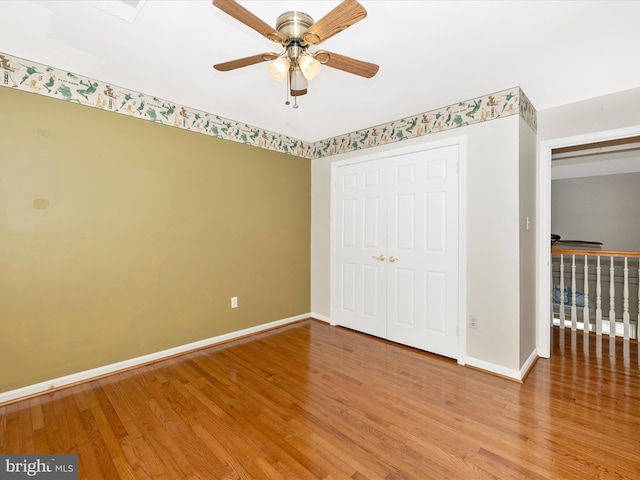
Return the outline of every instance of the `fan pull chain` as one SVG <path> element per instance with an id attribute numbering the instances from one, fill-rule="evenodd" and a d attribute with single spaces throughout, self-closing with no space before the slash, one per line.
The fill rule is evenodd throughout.
<path id="1" fill-rule="evenodd" d="M 291 75 L 287 74 L 286 91 L 286 98 L 285 105 L 290 105 L 289 97 L 290 85 L 290 76 Z"/>

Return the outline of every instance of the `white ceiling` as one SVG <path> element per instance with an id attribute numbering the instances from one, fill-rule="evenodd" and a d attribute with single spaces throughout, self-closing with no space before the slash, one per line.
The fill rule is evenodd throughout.
<path id="1" fill-rule="evenodd" d="M 360 1 L 369 13 L 365 19 L 323 43 L 320 48 L 381 65 L 376 77 L 367 79 L 326 67 L 309 85 L 309 94 L 300 98 L 298 110 L 285 106 L 285 85 L 275 83 L 266 72 L 266 63 L 227 72 L 214 71 L 213 64 L 269 51 L 279 51 L 279 46 L 212 6 L 211 0 L 148 0 L 132 24 L 101 11 L 90 1 L 51 1 L 1 0 L 0 52 L 110 83 L 309 142 L 329 138 L 520 85 L 532 104 L 539 110 L 640 86 L 640 1 Z M 301 10 L 318 20 L 340 2 L 299 0 L 293 1 L 242 1 L 238 2 L 272 26 L 284 11 Z"/>

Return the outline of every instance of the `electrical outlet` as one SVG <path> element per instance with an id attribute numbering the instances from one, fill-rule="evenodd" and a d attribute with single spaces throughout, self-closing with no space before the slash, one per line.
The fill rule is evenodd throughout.
<path id="1" fill-rule="evenodd" d="M 231 308 L 237 308 L 238 306 L 238 301 L 237 297 L 231 297 Z"/>
<path id="2" fill-rule="evenodd" d="M 478 329 L 478 317 L 475 315 L 470 315 L 469 318 L 469 328 L 474 329 Z"/>

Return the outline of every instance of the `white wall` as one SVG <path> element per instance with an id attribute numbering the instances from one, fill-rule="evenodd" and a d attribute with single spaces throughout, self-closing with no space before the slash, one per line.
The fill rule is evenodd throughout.
<path id="1" fill-rule="evenodd" d="M 634 173 L 555 180 L 551 181 L 551 226 L 552 232 L 560 235 L 564 239 L 590 240 L 603 242 L 602 250 L 640 251 L 640 224 L 638 210 L 640 203 L 640 173 Z"/>
<path id="2" fill-rule="evenodd" d="M 640 125 L 640 87 L 637 88 L 541 111 L 537 113 L 538 127 L 538 138 L 540 142 L 553 139 L 623 128 L 631 126 Z"/>
<path id="3" fill-rule="evenodd" d="M 520 360 L 520 369 L 524 366 L 536 350 L 537 330 L 535 293 L 536 289 L 536 182 L 537 136 L 524 121 L 520 119 L 519 147 L 520 215 Z M 527 217 L 529 221 L 527 226 Z"/>
<path id="4" fill-rule="evenodd" d="M 519 319 L 520 315 L 519 246 L 520 213 L 519 206 L 519 115 L 504 118 L 393 144 L 312 161 L 311 289 L 311 311 L 322 318 L 330 318 L 330 201 L 331 195 L 330 164 L 336 161 L 464 135 L 467 143 L 466 202 L 467 235 L 466 240 L 467 273 L 466 298 L 467 313 L 477 315 L 480 327 L 476 330 L 467 329 L 466 358 L 467 363 L 508 375 L 520 369 Z M 466 320 L 461 327 L 466 328 Z"/>

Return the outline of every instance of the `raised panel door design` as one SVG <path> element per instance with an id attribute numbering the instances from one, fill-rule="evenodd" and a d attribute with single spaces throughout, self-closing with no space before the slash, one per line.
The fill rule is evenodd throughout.
<path id="1" fill-rule="evenodd" d="M 363 199 L 364 213 L 364 248 L 380 248 L 381 244 L 380 239 L 381 234 L 380 227 L 380 215 L 382 214 L 380 206 L 381 197 L 367 197 Z"/>
<path id="2" fill-rule="evenodd" d="M 341 265 L 341 275 L 340 280 L 342 285 L 341 308 L 346 312 L 356 313 L 356 298 L 355 285 L 356 269 L 354 264 L 346 263 L 346 262 Z"/>
<path id="3" fill-rule="evenodd" d="M 458 221 L 458 181 L 455 167 L 458 160 L 458 150 L 455 146 L 411 153 L 390 158 L 388 168 L 395 172 L 390 178 L 401 179 L 388 187 L 388 202 L 396 208 L 389 208 L 388 229 L 389 244 L 388 255 L 397 258 L 395 262 L 389 263 L 388 288 L 389 317 L 387 323 L 387 339 L 453 358 L 458 358 L 457 326 L 459 321 L 458 306 L 458 247 L 457 243 Z M 408 164 L 413 165 L 415 174 L 410 176 L 403 172 L 409 171 Z"/>
<path id="4" fill-rule="evenodd" d="M 390 318 L 394 319 L 396 323 L 404 327 L 414 329 L 416 320 L 415 316 L 416 312 L 415 291 L 416 286 L 415 269 L 411 268 L 394 268 L 392 274 L 394 278 L 390 283 L 390 288 L 395 289 L 390 294 L 390 305 L 395 311 L 390 314 Z"/>
<path id="5" fill-rule="evenodd" d="M 357 235 L 356 229 L 357 223 L 357 203 L 355 199 L 351 198 L 344 199 L 342 206 L 342 233 L 340 237 L 342 248 L 353 248 L 357 247 L 356 241 Z"/>
<path id="6" fill-rule="evenodd" d="M 425 288 L 424 294 L 426 308 L 425 309 L 424 330 L 427 335 L 431 332 L 441 335 L 446 334 L 447 326 L 447 310 L 446 306 L 447 290 L 447 274 L 444 272 L 430 271 L 425 271 L 425 280 L 424 284 Z"/>
<path id="7" fill-rule="evenodd" d="M 415 223 L 416 207 L 415 194 L 399 194 L 393 200 L 395 207 L 394 217 L 395 221 L 392 232 L 393 237 L 393 243 L 398 251 L 415 251 L 415 231 L 416 221 Z"/>
<path id="8" fill-rule="evenodd" d="M 446 227 L 447 213 L 447 197 L 448 193 L 445 191 L 431 192 L 425 194 L 425 205 L 424 212 L 425 216 L 423 224 L 425 228 L 424 237 L 425 241 L 424 250 L 428 252 L 444 252 L 447 246 L 446 243 L 447 231 Z"/>
<path id="9" fill-rule="evenodd" d="M 334 197 L 336 217 L 335 265 L 337 285 L 332 289 L 334 296 L 332 314 L 337 324 L 452 358 L 458 358 L 457 328 L 459 320 L 458 303 L 458 179 L 456 170 L 458 146 L 419 151 L 368 162 L 337 167 Z"/>
<path id="10" fill-rule="evenodd" d="M 379 296 L 385 292 L 380 292 L 380 280 L 379 276 L 382 269 L 380 266 L 364 265 L 363 268 L 363 316 L 376 320 L 380 315 L 379 308 L 380 301 Z"/>
<path id="11" fill-rule="evenodd" d="M 336 242 L 335 261 L 336 275 L 337 284 L 334 289 L 333 310 L 332 314 L 337 324 L 383 338 L 386 334 L 386 262 L 376 258 L 385 253 L 387 247 L 386 228 L 386 197 L 383 183 L 385 164 L 383 160 L 338 167 L 336 174 L 335 208 Z"/>

